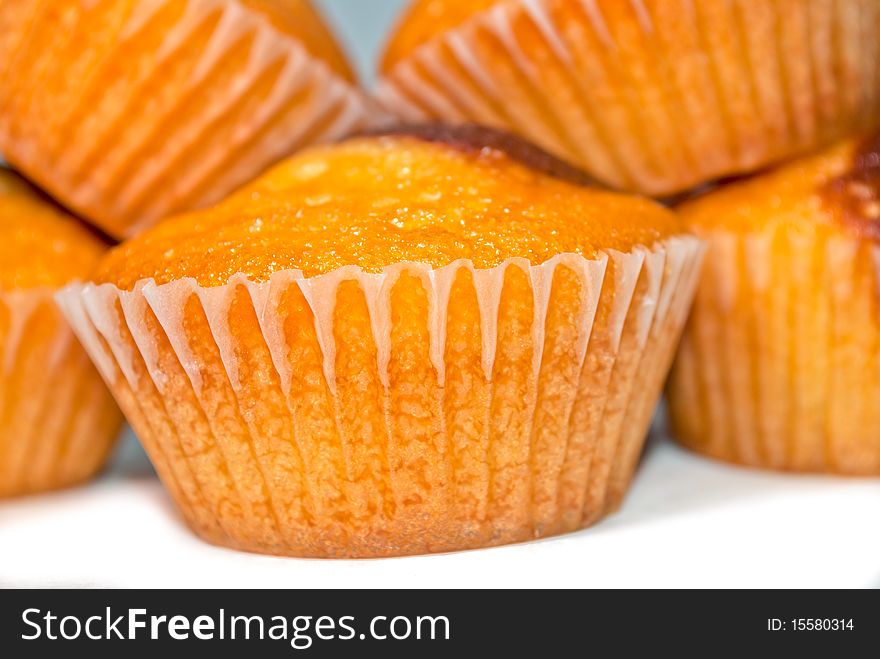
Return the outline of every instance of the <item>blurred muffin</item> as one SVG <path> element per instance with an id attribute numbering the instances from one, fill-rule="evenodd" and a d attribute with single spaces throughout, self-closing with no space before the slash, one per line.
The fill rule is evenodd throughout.
<path id="1" fill-rule="evenodd" d="M 880 4 L 874 0 L 742 0 L 734 2 L 703 0 L 416 0 L 394 33 L 384 58 L 379 98 L 388 110 L 407 121 L 470 121 L 514 130 L 614 187 L 660 196 L 671 195 L 710 180 L 748 172 L 842 138 L 880 118 Z"/>
<path id="2" fill-rule="evenodd" d="M 106 246 L 75 221 L 44 201 L 26 184 L 6 170 L 0 169 L 0 498 L 27 494 L 70 486 L 92 477 L 104 464 L 121 424 L 121 413 L 52 299 L 57 288 L 90 273 Z"/>
<path id="3" fill-rule="evenodd" d="M 583 174 L 513 137 L 475 129 L 425 128 L 366 137 L 300 154 L 211 210 L 173 218 L 110 254 L 91 285 L 70 287 L 63 296 L 65 307 L 96 361 L 104 366 L 118 399 L 191 527 L 212 542 L 255 551 L 318 557 L 371 557 L 456 550 L 521 541 L 581 528 L 617 508 L 628 486 L 692 296 L 702 244 L 683 234 L 676 216 L 656 204 L 587 188 Z"/>
<path id="4" fill-rule="evenodd" d="M 281 158 L 309 143 L 337 138 L 361 126 L 366 107 L 345 58 L 308 0 L 107 0 L 103 2 L 18 0 L 0 3 L 0 154 L 56 197 L 118 239 L 134 235 L 170 213 L 201 207 L 219 200 Z"/>
<path id="5" fill-rule="evenodd" d="M 713 457 L 747 465 L 788 470 L 850 474 L 880 474 L 880 200 L 880 135 L 864 140 L 854 140 L 760 177 L 721 189 L 680 208 L 691 228 L 710 242 L 707 266 L 669 387 L 674 430 L 685 445 Z"/>

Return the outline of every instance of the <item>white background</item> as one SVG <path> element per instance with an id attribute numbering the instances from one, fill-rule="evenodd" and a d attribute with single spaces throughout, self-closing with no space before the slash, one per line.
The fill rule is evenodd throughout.
<path id="1" fill-rule="evenodd" d="M 61 493 L 0 504 L 0 586 L 257 587 L 862 587 L 880 587 L 880 481 L 794 476 L 748 471 L 704 460 L 677 448 L 661 435 L 653 437 L 632 491 L 621 512 L 593 529 L 559 538 L 523 545 L 450 555 L 368 561 L 313 561 L 254 556 L 208 546 L 192 536 L 180 521 L 134 438 L 128 433 L 109 473 L 92 485 Z M 366 81 L 371 81 L 376 51 L 403 0 L 324 0 L 329 15 L 346 39 Z"/>

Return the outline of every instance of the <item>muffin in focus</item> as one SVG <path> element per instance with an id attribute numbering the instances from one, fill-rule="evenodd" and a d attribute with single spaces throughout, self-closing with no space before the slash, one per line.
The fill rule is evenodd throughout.
<path id="1" fill-rule="evenodd" d="M 744 465 L 785 470 L 847 474 L 880 474 L 880 217 L 880 136 L 848 141 L 825 152 L 748 181 L 731 185 L 682 206 L 681 213 L 691 229 L 710 243 L 706 267 L 669 387 L 672 422 L 680 442 L 703 454 Z"/>
<path id="2" fill-rule="evenodd" d="M 91 284 L 67 289 L 63 303 L 188 522 L 201 536 L 215 543 L 259 552 L 318 557 L 372 557 L 458 550 L 522 541 L 582 528 L 619 507 L 635 468 L 692 296 L 703 245 L 684 233 L 676 216 L 652 202 L 593 189 L 582 173 L 512 136 L 475 128 L 420 127 L 310 150 L 286 162 L 213 209 L 171 219 L 109 254 Z"/>
<path id="3" fill-rule="evenodd" d="M 0 499 L 68 487 L 91 478 L 104 466 L 123 419 L 110 394 L 54 302 L 53 295 L 60 287 L 89 274 L 106 248 L 102 241 L 37 195 L 32 188 L 10 172 L 0 169 L 0 348 Z"/>
<path id="4" fill-rule="evenodd" d="M 107 0 L 102 2 L 20 0 L 0 3 L 0 154 L 44 189 L 115 238 L 131 237 L 169 214 L 209 205 L 225 196 L 298 148 L 318 141 L 333 140 L 362 127 L 366 114 L 366 105 L 342 52 L 308 0 Z"/>
<path id="5" fill-rule="evenodd" d="M 387 110 L 406 121 L 474 122 L 512 130 L 615 187 L 665 197 L 723 177 L 749 172 L 826 145 L 880 121 L 880 4 L 873 0 L 806 1 L 764 0 L 717 1 L 708 0 L 415 0 L 387 45 L 378 97 Z"/>

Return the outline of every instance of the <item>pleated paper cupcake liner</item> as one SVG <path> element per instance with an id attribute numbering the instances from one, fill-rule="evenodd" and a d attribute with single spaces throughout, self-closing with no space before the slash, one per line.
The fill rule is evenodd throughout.
<path id="1" fill-rule="evenodd" d="M 309 279 L 296 271 L 281 271 L 262 284 L 237 275 L 224 286 L 205 288 L 188 278 L 159 286 L 147 280 L 128 292 L 109 285 L 74 285 L 58 295 L 62 307 L 119 401 L 187 521 L 203 537 L 215 543 L 261 552 L 318 557 L 370 557 L 457 550 L 526 540 L 585 527 L 618 506 L 632 476 L 671 355 L 685 321 L 702 252 L 699 240 L 683 237 L 629 253 L 607 252 L 592 260 L 563 254 L 538 267 L 516 258 L 482 271 L 465 260 L 435 270 L 416 263 L 400 263 L 374 275 L 352 266 Z"/>
<path id="2" fill-rule="evenodd" d="M 671 417 L 676 435 L 687 447 L 716 458 L 751 466 L 785 470 L 853 474 L 880 474 L 880 279 L 880 247 L 838 235 L 830 237 L 811 230 L 782 229 L 744 237 L 720 232 L 712 235 L 704 276 L 673 373 L 669 391 Z"/>
<path id="3" fill-rule="evenodd" d="M 878 121 L 880 78 L 880 6 L 872 0 L 793 2 L 766 0 L 728 3 L 681 0 L 620 1 L 616 0 L 520 0 L 501 3 L 426 43 L 392 66 L 379 86 L 378 99 L 389 112 L 412 123 L 440 119 L 453 122 L 476 122 L 515 131 L 613 186 L 656 195 L 669 195 L 724 176 L 746 172 L 819 146 Z"/>
<path id="4" fill-rule="evenodd" d="M 0 498 L 36 493 L 74 485 L 89 479 L 104 466 L 122 423 L 121 415 L 111 395 L 53 301 L 53 290 L 30 290 L 13 292 L 0 292 Z"/>
<path id="5" fill-rule="evenodd" d="M 66 0 L 56 3 L 4 3 L 0 15 L 0 135 L 0 149 L 7 159 L 61 200 L 117 238 L 133 236 L 169 214 L 213 204 L 285 156 L 310 143 L 335 140 L 366 126 L 370 109 L 361 93 L 322 61 L 310 55 L 296 39 L 279 31 L 266 16 L 239 3 L 225 0 L 175 0 L 83 3 Z"/>

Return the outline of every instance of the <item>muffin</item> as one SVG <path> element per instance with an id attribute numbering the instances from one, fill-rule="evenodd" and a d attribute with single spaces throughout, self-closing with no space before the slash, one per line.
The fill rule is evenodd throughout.
<path id="1" fill-rule="evenodd" d="M 54 302 L 53 296 L 57 289 L 91 272 L 106 246 L 73 219 L 61 213 L 10 172 L 0 169 L 0 346 L 0 499 L 71 486 L 91 478 L 104 464 L 121 425 L 122 417 L 110 394 Z"/>
<path id="2" fill-rule="evenodd" d="M 314 557 L 374 557 L 459 550 L 527 540 L 586 527 L 619 506 L 631 478 L 692 297 L 703 244 L 684 233 L 676 215 L 652 202 L 599 191 L 582 173 L 514 137 L 480 129 L 420 127 L 310 150 L 280 165 L 215 208 L 173 218 L 110 253 L 88 285 L 71 286 L 61 296 L 68 315 L 103 372 L 183 515 L 198 534 L 212 542 L 251 551 Z"/>
<path id="3" fill-rule="evenodd" d="M 880 4 L 873 0 L 741 0 L 734 2 L 707 0 L 417 0 L 394 32 L 382 63 L 383 80 L 378 95 L 385 108 L 407 121 L 475 122 L 515 131 L 613 187 L 667 197 L 707 181 L 745 173 L 826 145 L 876 121 L 880 115 Z"/>
<path id="4" fill-rule="evenodd" d="M 343 54 L 308 0 L 107 0 L 103 2 L 18 0 L 0 3 L 0 153 L 41 187 L 115 238 L 131 237 L 165 216 L 214 203 L 285 156 L 307 144 L 338 138 L 360 127 L 366 116 L 366 105 Z"/>
<path id="5" fill-rule="evenodd" d="M 750 180 L 731 185 L 682 206 L 681 213 L 691 229 L 709 242 L 707 265 L 669 388 L 673 429 L 682 443 L 700 453 L 739 464 L 774 469 L 845 474 L 880 474 L 880 208 L 880 134 L 866 139 L 850 140 L 820 154 Z"/>

